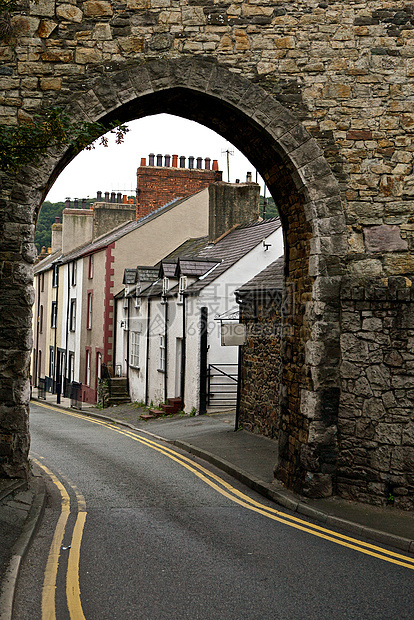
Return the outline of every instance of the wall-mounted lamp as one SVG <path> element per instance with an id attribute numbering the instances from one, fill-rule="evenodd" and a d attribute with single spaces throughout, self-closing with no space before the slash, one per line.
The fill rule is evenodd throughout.
<path id="1" fill-rule="evenodd" d="M 263 248 L 264 246 L 264 251 L 266 251 L 273 245 L 271 244 L 267 244 L 265 239 L 263 239 L 262 242 Z"/>

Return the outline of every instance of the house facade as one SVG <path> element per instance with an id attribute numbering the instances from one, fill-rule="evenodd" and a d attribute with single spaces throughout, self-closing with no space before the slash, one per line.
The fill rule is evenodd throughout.
<path id="1" fill-rule="evenodd" d="M 33 355 L 32 372 L 35 377 L 46 377 L 48 388 L 64 390 L 64 385 L 72 381 L 82 384 L 82 401 L 87 402 L 96 402 L 98 381 L 100 377 L 102 364 L 113 366 L 114 315 L 113 294 L 120 288 L 126 266 L 130 264 L 131 256 L 136 257 L 137 262 L 149 261 L 155 263 L 163 257 L 165 252 L 173 250 L 177 242 L 184 242 L 189 236 L 206 234 L 208 230 L 208 188 L 184 199 L 176 199 L 137 221 L 129 221 L 95 239 L 91 238 L 97 225 L 93 210 L 73 209 L 64 210 L 61 237 L 63 247 L 35 267 L 35 284 L 36 294 L 39 298 L 39 312 L 35 318 L 39 322 L 42 305 L 48 318 L 35 344 Z M 88 242 L 73 250 L 76 239 L 84 239 L 87 234 L 91 236 Z M 112 203 L 108 203 L 106 211 L 110 211 Z M 43 281 L 47 291 L 41 292 Z M 107 212 L 106 219 L 111 223 Z"/>
<path id="2" fill-rule="evenodd" d="M 208 373 L 211 366 L 223 368 L 225 376 L 230 367 L 237 369 L 237 347 L 222 346 L 221 336 L 222 316 L 231 314 L 237 307 L 234 295 L 235 290 L 283 254 L 283 240 L 280 220 L 274 219 L 235 227 L 214 241 L 206 237 L 187 241 L 159 263 L 157 274 L 152 267 L 150 282 L 142 267 L 138 267 L 134 275 L 130 269 L 124 276 L 125 287 L 117 296 L 116 366 L 128 376 L 131 399 L 155 407 L 171 398 L 179 397 L 186 412 L 204 413 L 208 407 L 227 406 L 222 393 L 217 405 L 208 389 Z"/>

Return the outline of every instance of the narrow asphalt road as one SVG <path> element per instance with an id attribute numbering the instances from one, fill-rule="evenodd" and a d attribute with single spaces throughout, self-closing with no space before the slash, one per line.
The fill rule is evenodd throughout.
<path id="1" fill-rule="evenodd" d="M 212 467 L 163 443 L 151 441 L 143 434 L 67 412 L 31 405 L 32 460 L 45 474 L 48 490 L 48 501 L 43 521 L 24 563 L 18 585 L 14 616 L 15 620 L 33 620 L 49 618 L 80 620 L 173 619 L 233 620 L 248 619 L 412 619 L 414 606 L 414 564 L 400 555 L 384 554 L 369 545 L 360 547 L 345 537 L 337 538 L 309 520 L 297 518 L 263 499 Z"/>

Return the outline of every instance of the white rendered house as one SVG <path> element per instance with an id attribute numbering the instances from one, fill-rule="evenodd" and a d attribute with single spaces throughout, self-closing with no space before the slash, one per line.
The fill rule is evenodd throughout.
<path id="1" fill-rule="evenodd" d="M 156 277 L 154 268 L 146 273 L 143 267 L 126 271 L 124 282 L 125 288 L 117 296 L 116 365 L 121 373 L 128 376 L 131 400 L 157 406 L 179 396 L 187 413 L 193 411 L 204 413 L 208 405 L 214 407 L 214 400 L 208 392 L 206 373 L 213 366 L 226 369 L 236 368 L 238 351 L 236 346 L 222 346 L 221 328 L 223 316 L 231 316 L 236 309 L 234 292 L 270 264 L 283 255 L 283 238 L 280 220 L 275 218 L 244 226 L 235 227 L 211 243 L 207 237 L 188 241 L 160 262 Z M 218 406 L 226 406 L 225 401 Z"/>

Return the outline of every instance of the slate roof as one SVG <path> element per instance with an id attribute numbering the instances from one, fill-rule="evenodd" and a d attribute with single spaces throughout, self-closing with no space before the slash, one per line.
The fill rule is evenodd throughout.
<path id="1" fill-rule="evenodd" d="M 190 198 L 190 196 L 183 198 L 177 198 L 166 204 L 154 211 L 136 221 L 135 220 L 122 224 L 108 233 L 106 233 L 94 241 L 87 243 L 65 255 L 62 259 L 62 263 L 66 263 L 81 257 L 103 249 L 127 234 L 149 222 L 182 203 Z"/>
<path id="2" fill-rule="evenodd" d="M 42 273 L 52 268 L 53 263 L 60 259 L 62 255 L 61 250 L 59 250 L 49 255 L 37 263 L 34 267 L 34 274 Z"/>
<path id="3" fill-rule="evenodd" d="M 283 289 L 284 285 L 284 257 L 282 256 L 268 266 L 249 281 L 240 287 L 236 292 L 236 294 L 241 295 L 257 291 L 261 291 L 279 289 Z"/>
<path id="4" fill-rule="evenodd" d="M 273 218 L 239 227 L 217 242 L 215 245 L 209 244 L 197 254 L 197 258 L 204 258 L 211 261 L 215 260 L 219 264 L 186 289 L 186 294 L 196 294 L 222 274 L 255 247 L 264 239 L 281 227 L 281 222 L 279 218 Z"/>
<path id="5" fill-rule="evenodd" d="M 160 263 L 160 274 L 170 274 L 173 265 L 178 269 L 178 263 L 182 261 L 195 264 L 203 265 L 209 268 L 198 276 L 198 280 L 190 285 L 185 291 L 185 295 L 197 294 L 205 287 L 217 278 L 260 243 L 264 239 L 281 227 L 280 218 L 272 218 L 259 222 L 239 227 L 232 231 L 214 244 L 208 241 L 207 237 L 193 239 L 183 243 Z M 161 296 L 163 288 L 161 280 L 141 292 L 141 297 Z M 172 296 L 178 292 L 178 284 L 169 290 L 167 295 Z"/>
<path id="6" fill-rule="evenodd" d="M 180 257 L 191 258 L 197 255 L 198 252 L 205 248 L 208 244 L 208 236 L 197 238 L 191 238 L 184 242 L 164 258 L 163 260 L 176 259 Z"/>
<path id="7" fill-rule="evenodd" d="M 126 268 L 124 272 L 123 284 L 129 285 L 133 285 L 136 283 L 137 277 L 137 271 L 136 269 Z"/>
<path id="8" fill-rule="evenodd" d="M 181 274 L 186 276 L 195 277 L 199 277 L 205 274 L 217 264 L 217 260 L 207 260 L 198 258 L 179 258 L 176 264 L 176 268 L 175 277 L 177 277 Z"/>
<path id="9" fill-rule="evenodd" d="M 153 282 L 157 280 L 159 276 L 159 269 L 156 267 L 141 266 L 137 266 L 137 273 L 138 279 L 141 283 L 146 282 Z"/>

